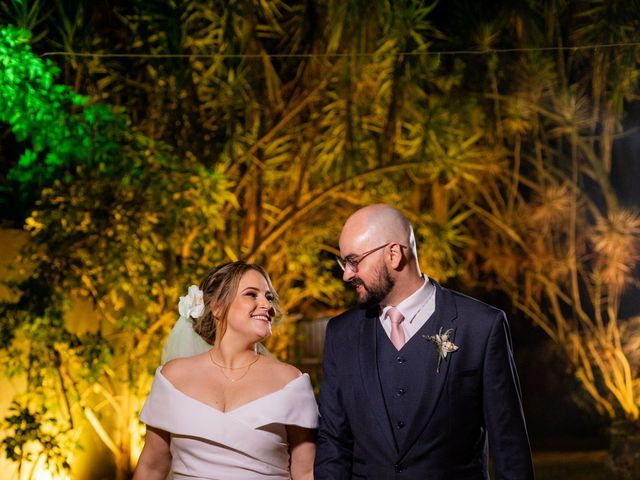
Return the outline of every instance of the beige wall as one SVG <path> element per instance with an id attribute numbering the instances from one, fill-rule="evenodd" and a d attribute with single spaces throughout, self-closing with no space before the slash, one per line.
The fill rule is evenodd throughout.
<path id="1" fill-rule="evenodd" d="M 20 230 L 10 229 L 0 229 L 0 279 L 13 278 L 16 272 L 11 263 L 18 254 L 20 247 L 28 240 L 28 235 L 24 232 Z M 0 283 L 0 300 L 5 300 L 9 299 L 10 293 L 8 288 Z"/>
<path id="2" fill-rule="evenodd" d="M 24 244 L 28 237 L 25 232 L 19 230 L 9 229 L 0 229 L 0 279 L 14 278 L 16 272 L 11 263 L 16 257 L 21 246 Z M 0 370 L 0 418 L 4 418 L 11 401 L 14 396 L 24 389 L 24 380 L 15 378 L 10 380 L 4 377 Z M 2 472 L 2 477 L 7 479 L 16 478 L 15 464 L 9 462 L 5 459 L 4 455 L 0 455 L 0 472 Z M 6 286 L 0 283 L 0 300 L 8 300 L 10 297 L 10 291 Z M 2 361 L 2 357 L 0 353 L 0 361 Z"/>
<path id="3" fill-rule="evenodd" d="M 109 453 L 90 429 L 84 429 L 81 435 L 83 450 L 77 453 L 73 462 L 72 479 L 77 480 L 107 480 L 113 476 Z M 0 281 L 12 278 L 16 278 L 17 270 L 12 263 L 18 254 L 20 249 L 28 240 L 28 234 L 24 231 L 12 229 L 0 229 Z M 77 300 L 66 316 L 67 325 L 72 331 L 79 332 L 90 330 L 96 323 L 92 320 L 96 317 L 90 303 L 84 300 Z M 15 395 L 23 391 L 25 387 L 24 379 L 20 378 L 6 379 L 0 367 L 0 419 L 6 416 L 8 407 Z M 0 480 L 18 480 L 15 464 L 10 462 L 0 452 Z M 0 300 L 10 300 L 10 290 L 0 282 Z M 0 352 L 0 363 L 3 356 Z"/>

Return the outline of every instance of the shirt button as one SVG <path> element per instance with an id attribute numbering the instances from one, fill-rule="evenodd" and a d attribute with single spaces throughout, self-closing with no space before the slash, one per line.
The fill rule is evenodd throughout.
<path id="1" fill-rule="evenodd" d="M 405 426 L 405 422 L 401 421 L 399 421 L 397 422 L 397 426 L 400 430 L 401 429 Z"/>
<path id="2" fill-rule="evenodd" d="M 399 397 L 400 397 L 406 393 L 406 389 L 404 388 L 399 388 L 397 391 L 396 396 Z"/>
<path id="3" fill-rule="evenodd" d="M 397 362 L 401 364 L 406 362 L 406 359 L 404 357 L 400 356 L 399 356 L 396 358 Z"/>

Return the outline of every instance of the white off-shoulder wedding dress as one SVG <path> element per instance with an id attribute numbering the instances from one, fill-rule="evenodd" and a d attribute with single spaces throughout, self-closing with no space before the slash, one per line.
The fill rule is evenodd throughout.
<path id="1" fill-rule="evenodd" d="M 161 366 L 156 372 L 152 388 L 141 413 L 141 420 L 148 425 L 171 433 L 172 479 L 220 480 L 289 479 L 289 459 L 286 426 L 291 425 L 308 428 L 317 428 L 318 412 L 309 376 L 305 374 L 291 381 L 281 389 L 245 404 L 228 412 L 222 412 L 181 392 L 161 373 Z"/>

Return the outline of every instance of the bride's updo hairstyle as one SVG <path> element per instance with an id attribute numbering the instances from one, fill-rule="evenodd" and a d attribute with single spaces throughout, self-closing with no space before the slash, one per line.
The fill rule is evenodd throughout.
<path id="1" fill-rule="evenodd" d="M 251 270 L 258 271 L 265 279 L 273 298 L 272 302 L 276 317 L 280 314 L 278 298 L 268 274 L 261 266 L 240 261 L 220 265 L 210 271 L 201 283 L 199 288 L 203 291 L 204 312 L 194 323 L 194 330 L 208 343 L 213 345 L 217 336 L 221 339 L 227 329 L 227 318 L 232 303 L 237 293 L 240 281 L 244 274 Z"/>

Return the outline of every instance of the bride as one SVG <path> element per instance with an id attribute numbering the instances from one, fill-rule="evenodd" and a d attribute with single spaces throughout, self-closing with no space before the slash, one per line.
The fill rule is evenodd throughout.
<path id="1" fill-rule="evenodd" d="M 146 440 L 134 476 L 134 480 L 165 479 L 169 471 L 175 479 L 311 479 L 315 447 L 314 441 L 318 418 L 317 407 L 308 375 L 303 375 L 294 367 L 258 353 L 258 343 L 271 336 L 273 320 L 278 312 L 278 299 L 267 274 L 260 266 L 234 261 L 219 267 L 210 272 L 198 288 L 192 285 L 188 297 L 181 297 L 180 308 L 181 317 L 171 335 L 165 352 L 172 356 L 181 356 L 199 349 L 202 353 L 169 361 L 157 370 L 151 390 L 141 414 L 141 419 L 147 426 Z"/>

